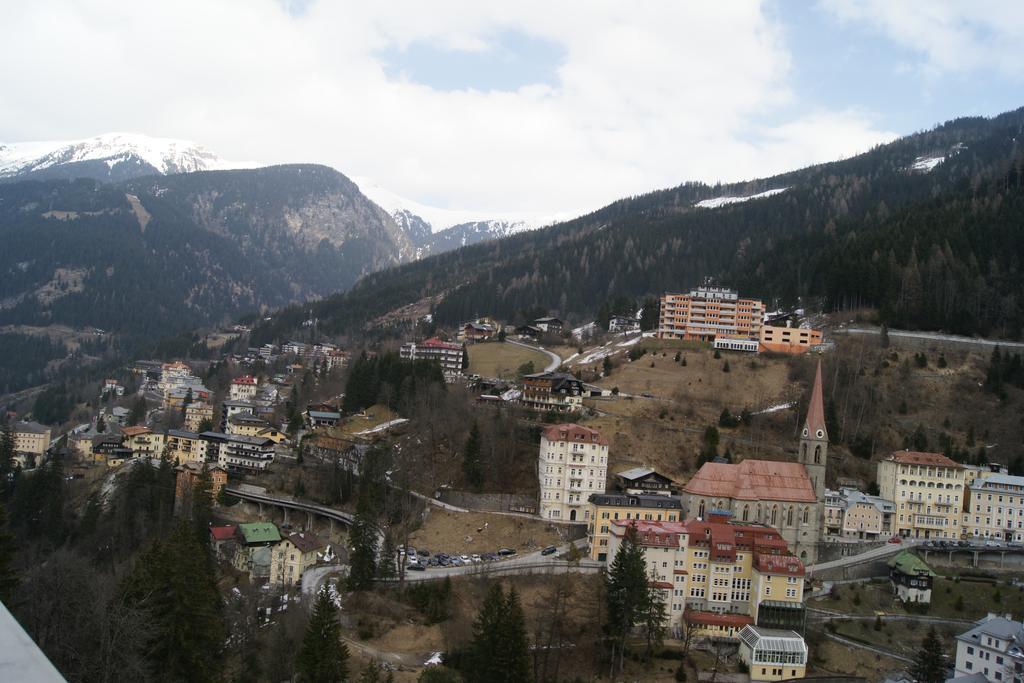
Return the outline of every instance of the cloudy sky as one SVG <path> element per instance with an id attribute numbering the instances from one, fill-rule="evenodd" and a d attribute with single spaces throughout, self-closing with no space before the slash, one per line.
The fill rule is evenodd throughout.
<path id="1" fill-rule="evenodd" d="M 989 115 L 1024 105 L 1024 2 L 882 0 L 799 2 L 539 2 L 421 1 L 376 3 L 321 0 L 196 0 L 154 1 L 0 0 L 0 141 L 75 139 L 117 130 L 194 140 L 230 159 L 264 162 L 322 162 L 417 201 L 435 206 L 528 214 L 576 213 L 624 196 L 693 180 L 741 180 L 852 154 L 884 141 L 960 115 Z"/>

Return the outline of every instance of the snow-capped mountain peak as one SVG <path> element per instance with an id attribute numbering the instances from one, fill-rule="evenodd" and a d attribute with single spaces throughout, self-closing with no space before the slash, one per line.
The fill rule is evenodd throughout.
<path id="1" fill-rule="evenodd" d="M 110 169 L 120 162 L 140 162 L 163 174 L 243 168 L 251 168 L 259 165 L 251 162 L 234 162 L 225 160 L 200 145 L 189 141 L 154 137 L 131 133 L 109 133 L 81 140 L 10 143 L 0 143 L 0 177 L 27 174 L 63 165 L 91 161 L 104 161 Z"/>

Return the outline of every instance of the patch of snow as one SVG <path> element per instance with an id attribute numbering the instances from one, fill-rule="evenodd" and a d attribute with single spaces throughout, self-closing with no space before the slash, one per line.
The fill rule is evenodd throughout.
<path id="1" fill-rule="evenodd" d="M 797 402 L 786 402 L 788 403 L 777 404 L 753 413 L 751 413 L 755 415 L 768 414 L 788 409 L 795 406 Z"/>
<path id="2" fill-rule="evenodd" d="M 380 424 L 373 428 L 354 433 L 355 435 L 362 436 L 381 432 L 408 421 L 406 418 L 399 418 Z"/>
<path id="3" fill-rule="evenodd" d="M 927 157 L 918 157 L 911 167 L 912 170 L 922 172 L 929 172 L 947 159 L 944 155 L 943 156 Z"/>
<path id="4" fill-rule="evenodd" d="M 443 662 L 443 654 L 440 652 L 435 652 L 430 655 L 430 657 L 424 662 L 423 666 L 440 666 Z"/>
<path id="5" fill-rule="evenodd" d="M 577 352 L 566 358 L 563 362 L 564 363 L 568 363 L 577 358 L 580 354 Z"/>
<path id="6" fill-rule="evenodd" d="M 353 177 L 361 192 L 398 220 L 407 222 L 411 216 L 418 217 L 430 226 L 431 232 L 435 234 L 456 226 L 474 223 L 485 223 L 504 228 L 503 235 L 538 229 L 562 221 L 575 217 L 575 214 L 560 213 L 544 215 L 540 214 L 515 214 L 504 212 L 480 210 L 454 209 L 431 206 L 407 199 L 378 185 L 370 179 L 363 177 Z"/>
<path id="7" fill-rule="evenodd" d="M 642 340 L 642 336 L 638 336 L 633 338 L 626 341 L 621 342 L 616 345 L 619 347 L 626 347 L 634 345 Z"/>
<path id="8" fill-rule="evenodd" d="M 742 197 L 730 196 L 726 196 L 698 201 L 694 206 L 700 208 L 707 208 L 711 209 L 733 204 L 740 203 L 755 199 L 760 199 L 770 197 L 781 193 L 789 188 L 778 188 L 756 194 Z"/>
<path id="9" fill-rule="evenodd" d="M 581 338 L 593 335 L 598 329 L 596 322 L 591 322 L 571 330 L 573 338 Z"/>
<path id="10" fill-rule="evenodd" d="M 62 164 L 92 160 L 105 161 L 109 167 L 134 157 L 148 164 L 163 174 L 258 167 L 255 162 L 235 162 L 222 159 L 212 152 L 194 142 L 129 133 L 109 133 L 86 139 L 67 141 L 44 141 L 0 144 L 0 176 L 31 172 Z"/>

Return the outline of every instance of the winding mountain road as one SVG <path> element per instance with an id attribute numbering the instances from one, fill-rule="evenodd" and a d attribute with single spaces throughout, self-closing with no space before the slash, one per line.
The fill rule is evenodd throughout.
<path id="1" fill-rule="evenodd" d="M 532 350 L 538 351 L 547 355 L 550 360 L 549 364 L 544 368 L 543 372 L 554 372 L 562 363 L 560 356 L 542 347 L 536 346 L 513 340 L 506 339 L 506 343 L 508 343 Z"/>

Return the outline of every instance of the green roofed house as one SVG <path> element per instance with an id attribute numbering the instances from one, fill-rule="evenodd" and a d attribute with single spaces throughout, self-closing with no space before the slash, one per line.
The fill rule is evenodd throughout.
<path id="1" fill-rule="evenodd" d="M 272 548 L 282 540 L 278 529 L 275 524 L 268 522 L 240 523 L 235 531 L 239 546 L 233 557 L 233 565 L 240 571 L 248 572 L 252 581 L 269 580 L 272 561 Z"/>
<path id="2" fill-rule="evenodd" d="M 930 603 L 933 579 L 937 575 L 922 559 L 910 550 L 903 550 L 887 562 L 890 569 L 890 578 L 894 591 L 903 603 Z"/>

